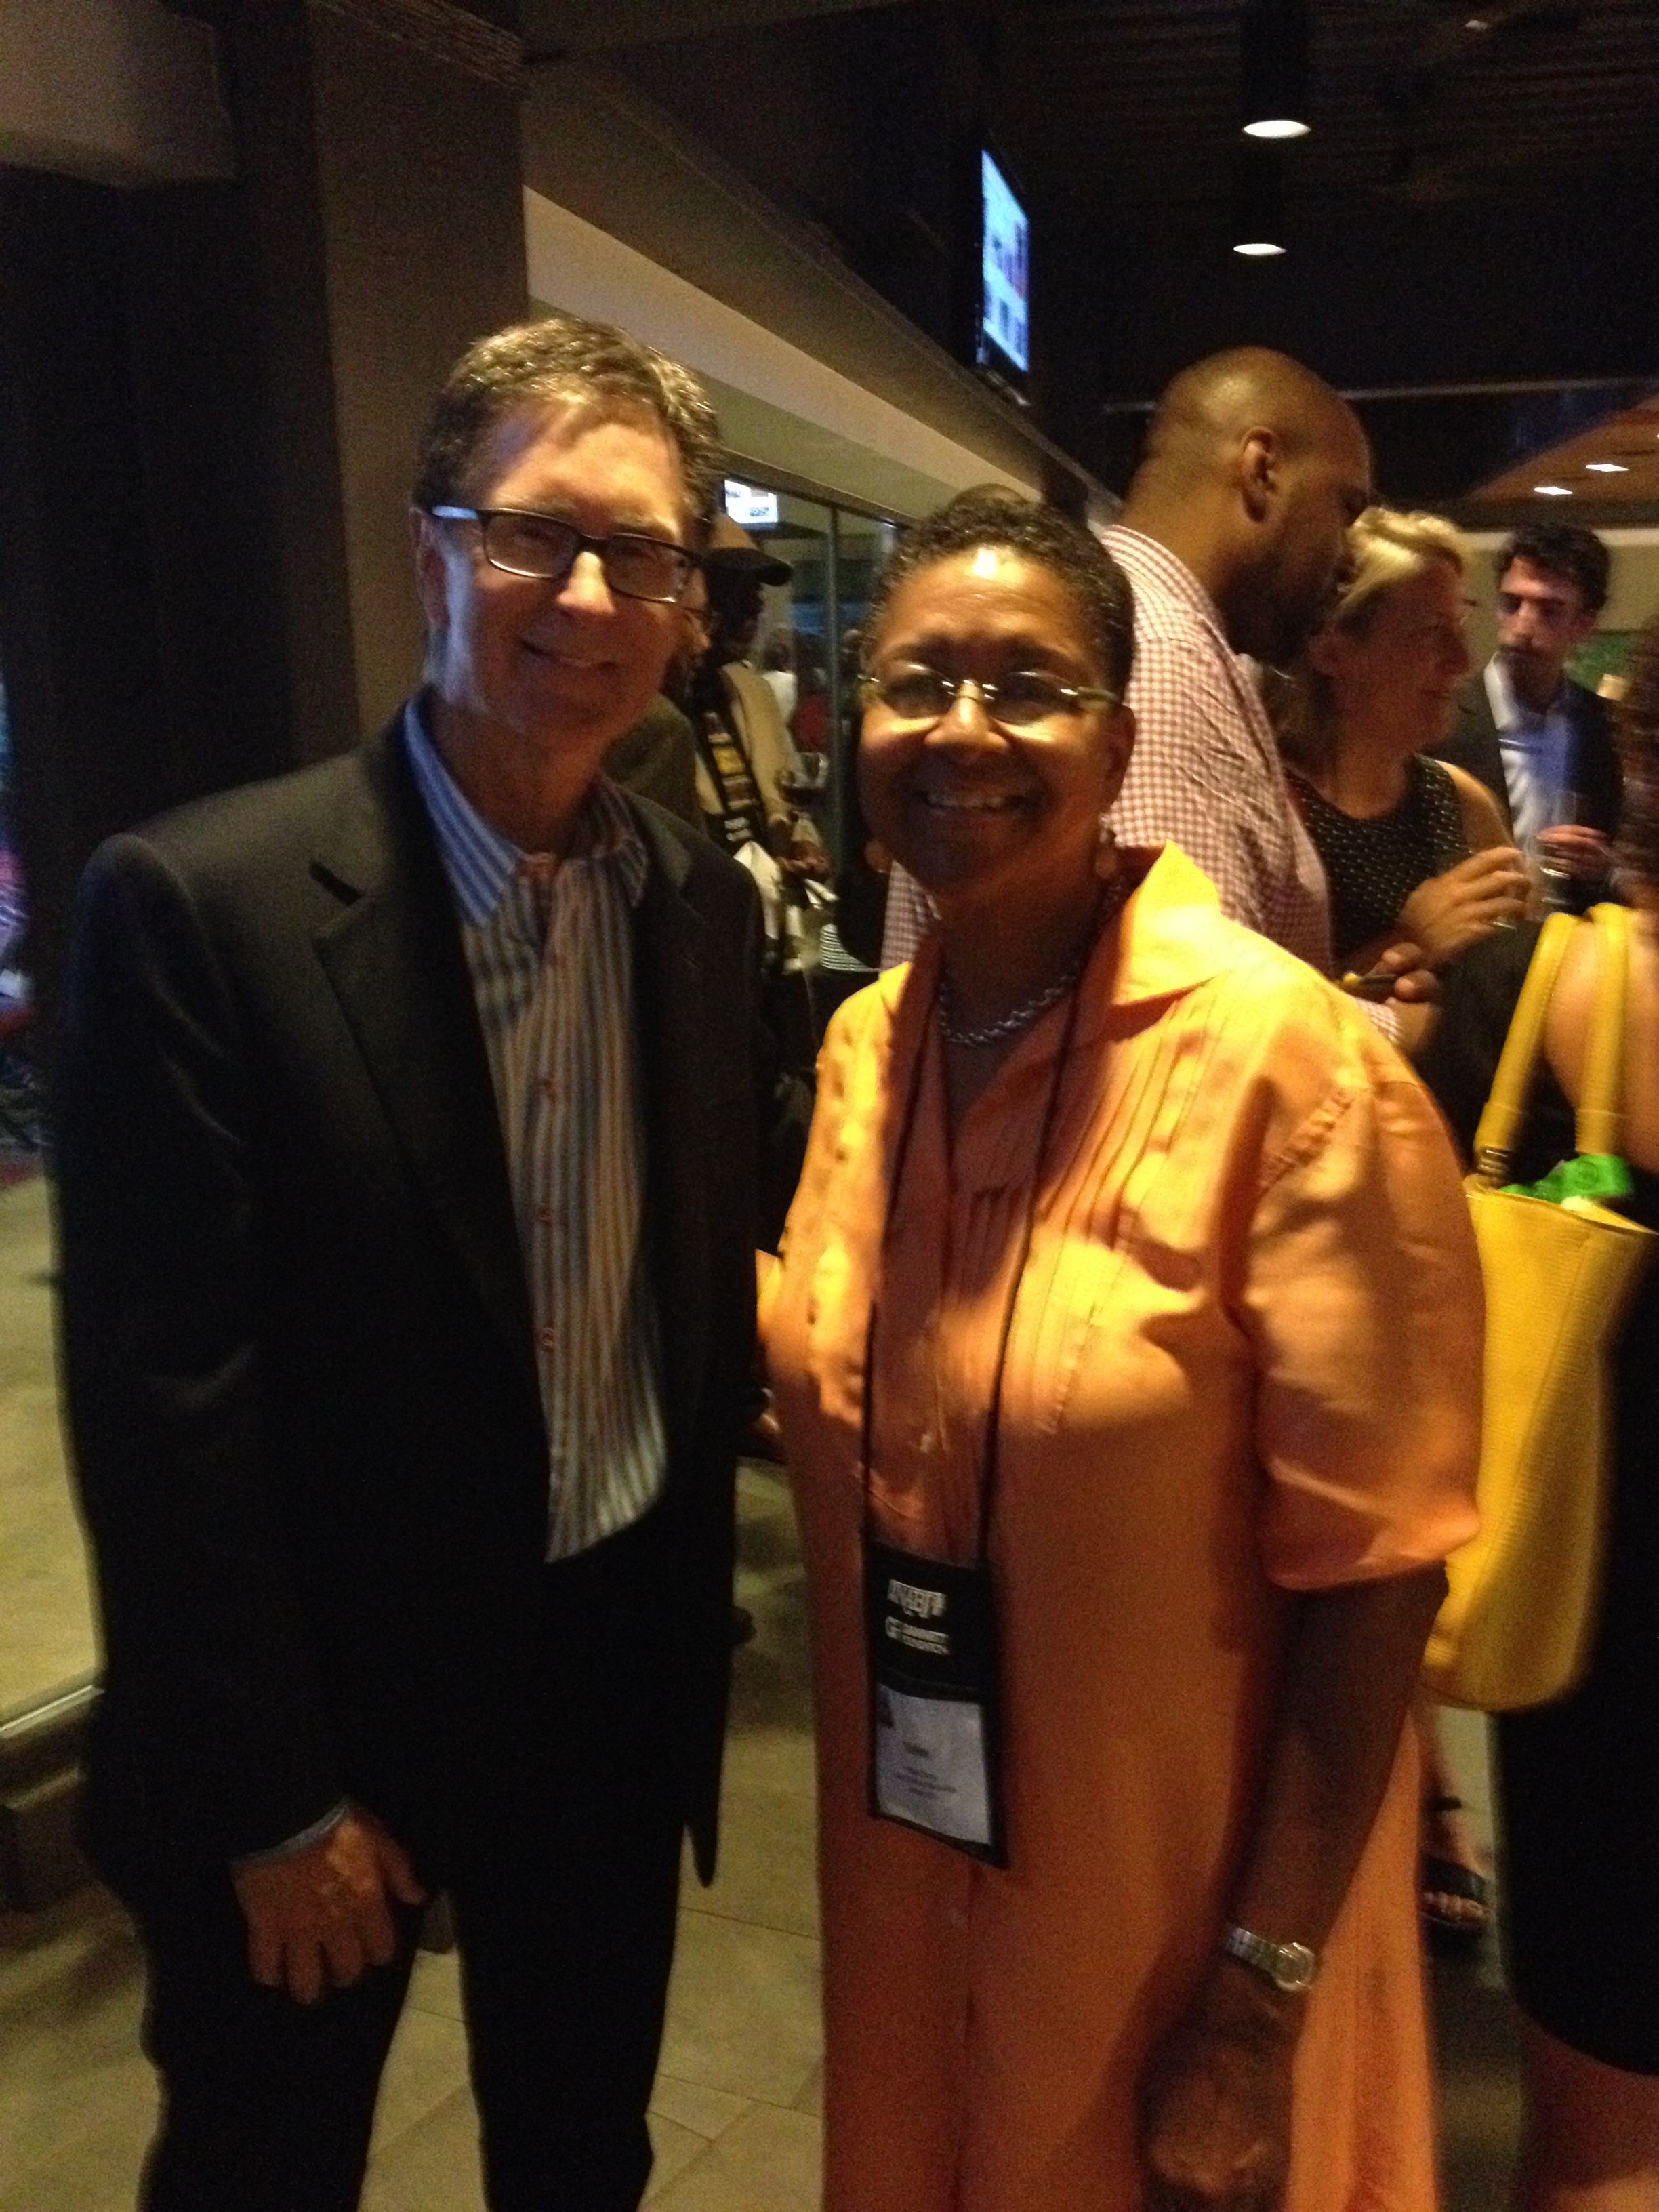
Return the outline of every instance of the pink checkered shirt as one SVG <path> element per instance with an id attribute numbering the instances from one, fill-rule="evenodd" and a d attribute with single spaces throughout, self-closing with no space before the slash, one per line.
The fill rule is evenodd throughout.
<path id="1" fill-rule="evenodd" d="M 1133 757 L 1113 814 L 1113 825 L 1124 845 L 1178 844 L 1215 883 L 1224 912 L 1328 974 L 1332 959 L 1327 886 L 1317 854 L 1292 805 L 1273 735 L 1248 666 L 1228 646 L 1215 605 L 1189 569 L 1163 545 L 1119 525 L 1104 532 L 1104 544 L 1131 580 L 1135 599 L 1135 667 L 1126 698 L 1138 721 Z M 933 924 L 932 911 L 915 881 L 896 866 L 890 878 L 881 963 L 887 968 L 909 958 Z"/>

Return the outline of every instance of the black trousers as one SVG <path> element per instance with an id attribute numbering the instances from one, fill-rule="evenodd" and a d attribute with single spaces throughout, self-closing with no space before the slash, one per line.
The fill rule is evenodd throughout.
<path id="1" fill-rule="evenodd" d="M 675 1926 L 681 1828 L 665 1723 L 667 1658 L 661 1626 L 667 1562 L 659 1515 L 547 1573 L 541 1693 L 545 1731 L 465 1822 L 449 1885 L 459 1940 L 472 2082 L 480 2113 L 486 2197 L 493 2212 L 635 2212 L 652 2165 L 645 2115 L 659 2052 Z M 150 2212 L 350 2212 L 358 2204 L 380 2076 L 408 1987 L 418 1914 L 402 1915 L 398 1958 L 310 2008 L 254 1984 L 247 1970 L 246 1929 L 225 1870 L 201 1869 L 133 1902 L 149 1965 L 144 2045 L 162 2078 L 162 2117 L 139 2201 Z"/>

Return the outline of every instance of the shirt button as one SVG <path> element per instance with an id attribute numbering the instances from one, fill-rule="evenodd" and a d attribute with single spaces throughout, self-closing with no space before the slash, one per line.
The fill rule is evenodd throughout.
<path id="1" fill-rule="evenodd" d="M 550 1225 L 553 1219 L 553 1210 L 550 1204 L 539 1204 L 536 1208 L 536 1218 L 538 1224 L 544 1226 Z"/>
<path id="2" fill-rule="evenodd" d="M 556 1335 L 554 1328 L 550 1326 L 542 1328 L 538 1333 L 538 1340 L 542 1349 L 550 1353 L 556 1349 Z"/>
<path id="3" fill-rule="evenodd" d="M 544 1096 L 550 1097 L 554 1095 L 554 1079 L 550 1076 L 543 1076 L 539 1080 L 539 1088 Z"/>

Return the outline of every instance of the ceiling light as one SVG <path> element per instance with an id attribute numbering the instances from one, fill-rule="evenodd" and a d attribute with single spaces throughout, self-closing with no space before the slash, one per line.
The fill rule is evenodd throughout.
<path id="1" fill-rule="evenodd" d="M 1533 487 L 1535 495 L 1555 497 L 1569 497 L 1573 495 L 1570 488 L 1557 483 L 1542 483 Z"/>
<path id="2" fill-rule="evenodd" d="M 1235 244 L 1233 251 L 1239 255 L 1249 258 L 1268 258 L 1284 255 L 1286 250 L 1283 245 L 1263 240 L 1241 241 Z"/>
<path id="3" fill-rule="evenodd" d="M 1628 468 L 1623 464 L 1609 461 L 1592 461 L 1585 465 L 1587 471 L 1600 473 L 1629 473 Z"/>
<path id="4" fill-rule="evenodd" d="M 1269 140 L 1298 137 L 1309 132 L 1310 28 L 1307 0 L 1244 0 L 1242 18 L 1243 131 L 1250 137 Z"/>

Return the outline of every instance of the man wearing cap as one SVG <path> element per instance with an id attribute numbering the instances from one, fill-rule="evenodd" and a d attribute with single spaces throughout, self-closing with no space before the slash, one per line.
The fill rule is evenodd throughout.
<path id="1" fill-rule="evenodd" d="M 772 690 L 746 662 L 758 630 L 764 586 L 788 584 L 793 574 L 788 564 L 765 551 L 729 515 L 717 514 L 705 557 L 708 649 L 692 681 L 691 707 L 698 747 L 698 795 L 710 834 L 723 848 L 738 856 L 751 841 L 769 853 L 787 841 L 793 824 L 792 811 L 781 793 L 781 779 L 792 763 L 793 749 Z"/>

